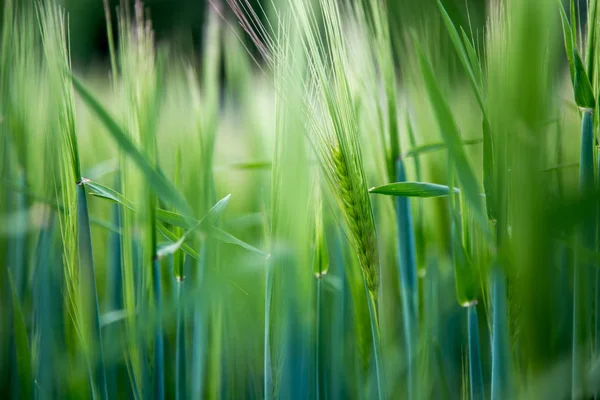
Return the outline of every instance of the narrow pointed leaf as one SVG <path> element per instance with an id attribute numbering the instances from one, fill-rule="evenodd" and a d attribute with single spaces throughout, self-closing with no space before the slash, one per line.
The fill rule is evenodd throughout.
<path id="1" fill-rule="evenodd" d="M 574 83 L 575 100 L 577 105 L 584 108 L 593 109 L 595 106 L 595 99 L 591 83 L 580 56 L 577 51 L 573 49 L 574 68 L 575 72 Z"/>
<path id="2" fill-rule="evenodd" d="M 180 211 L 187 215 L 193 215 L 190 207 L 187 202 L 160 170 L 154 167 L 152 163 L 148 159 L 136 146 L 131 140 L 126 132 L 81 82 L 74 76 L 72 76 L 73 85 L 83 100 L 103 123 L 113 138 L 118 143 L 120 148 L 132 159 L 145 176 L 148 182 L 162 200 L 172 205 Z"/>
<path id="3" fill-rule="evenodd" d="M 482 75 L 481 65 L 477 53 L 473 44 L 466 33 L 462 27 L 460 27 L 461 34 L 466 52 L 477 83 L 481 84 L 482 80 Z"/>
<path id="4" fill-rule="evenodd" d="M 370 194 L 371 193 L 381 194 L 402 197 L 415 197 L 428 198 L 445 197 L 449 195 L 450 189 L 448 186 L 424 182 L 396 182 L 389 184 L 380 186 L 369 189 Z M 457 188 L 453 189 L 458 192 Z"/>
<path id="5" fill-rule="evenodd" d="M 270 170 L 272 167 L 272 162 L 268 161 L 253 161 L 249 162 L 233 163 L 224 167 L 229 169 L 246 170 Z"/>
<path id="6" fill-rule="evenodd" d="M 440 1 L 438 0 L 437 3 L 451 40 L 454 46 L 460 60 L 467 73 L 468 78 L 478 102 L 481 108 L 482 112 L 485 112 L 485 108 L 482 94 L 466 50 L 462 42 L 459 34 L 450 17 Z"/>
<path id="7" fill-rule="evenodd" d="M 172 211 L 161 209 L 156 209 L 156 215 L 157 219 L 162 222 L 171 225 L 187 229 L 191 228 L 199 223 L 199 221 L 193 218 L 185 216 L 181 214 Z"/>
<path id="8" fill-rule="evenodd" d="M 571 25 L 564 9 L 564 7 L 561 3 L 560 12 L 563 31 L 563 35 L 565 46 L 565 50 L 566 54 L 569 64 L 570 73 L 572 84 L 574 84 L 575 80 L 575 70 L 573 54 L 574 46 L 574 36 L 573 29 Z"/>
<path id="9" fill-rule="evenodd" d="M 447 143 L 441 142 L 439 143 L 433 143 L 419 146 L 415 146 L 408 151 L 403 157 L 415 157 L 424 154 L 447 149 Z M 476 139 L 470 139 L 462 141 L 462 145 L 474 145 L 482 143 L 482 138 Z"/>
<path id="10" fill-rule="evenodd" d="M 180 238 L 160 223 L 157 223 L 157 231 L 167 239 L 174 243 L 181 239 Z M 199 253 L 186 244 L 184 243 L 180 246 L 182 251 L 183 251 L 191 257 L 196 260 L 200 259 Z"/>
<path id="11" fill-rule="evenodd" d="M 262 255 L 260 256 L 266 257 L 267 255 L 262 251 L 244 242 L 232 235 L 218 227 L 213 227 L 209 233 L 212 238 L 219 240 L 226 243 L 237 245 L 245 249 L 256 253 Z"/>
<path id="12" fill-rule="evenodd" d="M 132 203 L 122 195 L 116 191 L 106 186 L 94 181 L 84 178 L 83 179 L 84 185 L 93 190 L 89 193 L 93 196 L 102 198 L 118 203 L 132 211 L 135 211 Z"/>
<path id="13" fill-rule="evenodd" d="M 461 191 L 468 202 L 473 209 L 477 220 L 482 229 L 487 230 L 487 220 L 481 207 L 479 184 L 463 149 L 459 131 L 449 106 L 444 97 L 436 79 L 433 69 L 415 40 L 417 46 L 423 77 L 437 121 L 441 131 L 442 136 L 448 148 L 450 159 L 456 170 L 459 181 L 462 187 Z"/>
<path id="14" fill-rule="evenodd" d="M 229 194 L 217 202 L 208 212 L 202 219 L 199 223 L 206 226 L 209 225 L 211 226 L 215 224 L 221 216 L 225 210 L 231 198 L 231 194 Z"/>

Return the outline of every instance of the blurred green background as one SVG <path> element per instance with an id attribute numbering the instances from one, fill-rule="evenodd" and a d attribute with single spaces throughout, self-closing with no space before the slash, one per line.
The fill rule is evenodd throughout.
<path id="1" fill-rule="evenodd" d="M 210 4 L 209 0 L 148 0 L 144 2 L 153 24 L 158 42 L 167 42 L 179 52 L 190 54 L 199 52 L 201 45 L 206 11 Z M 77 66 L 98 65 L 108 66 L 108 45 L 102 0 L 61 0 L 70 16 L 72 56 Z M 387 5 L 389 10 L 390 26 L 394 33 L 394 40 L 398 45 L 403 40 L 401 32 L 406 32 L 407 28 L 428 29 L 430 35 L 432 26 L 442 27 L 435 0 L 387 0 Z M 466 26 L 470 24 L 475 32 L 481 32 L 485 22 L 486 0 L 444 0 L 442 2 L 457 25 Z M 238 24 L 225 0 L 212 0 L 213 4 L 221 8 L 221 13 L 233 26 Z M 110 5 L 114 21 L 120 0 L 110 0 Z M 438 34 L 443 43 L 449 45 L 445 30 L 440 29 L 433 34 Z M 272 0 L 249 0 L 255 10 L 261 2 L 267 4 Z M 448 55 L 454 57 L 450 48 L 446 46 L 449 50 Z"/>

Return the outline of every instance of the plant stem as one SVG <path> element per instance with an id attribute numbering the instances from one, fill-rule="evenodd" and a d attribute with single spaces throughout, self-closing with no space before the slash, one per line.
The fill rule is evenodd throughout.
<path id="1" fill-rule="evenodd" d="M 323 311 L 322 288 L 322 283 L 323 275 L 317 275 L 316 280 L 316 309 L 315 354 L 315 383 L 316 385 L 315 390 L 316 400 L 326 399 L 325 384 L 324 380 L 322 379 L 324 364 L 324 358 L 323 349 L 324 345 L 323 340 L 324 340 L 323 333 Z"/>
<path id="2" fill-rule="evenodd" d="M 156 311 L 156 329 L 154 346 L 155 356 L 155 383 L 155 392 L 154 394 L 155 398 L 160 400 L 164 399 L 165 394 L 164 381 L 164 346 L 162 330 L 162 302 L 161 285 L 160 262 L 157 256 L 154 257 L 152 261 L 153 273 L 154 295 L 154 299 Z"/>
<path id="3" fill-rule="evenodd" d="M 184 400 L 187 398 L 186 373 L 186 354 L 185 331 L 185 310 L 182 302 L 185 294 L 185 285 L 183 271 L 180 271 L 177 277 L 177 317 L 176 340 L 176 400 Z M 179 261 L 183 265 L 182 255 Z"/>
<path id="4" fill-rule="evenodd" d="M 573 321 L 572 352 L 572 388 L 571 392 L 572 398 L 577 398 L 583 389 L 582 370 L 583 361 L 581 356 L 586 353 L 585 349 L 580 349 L 580 340 L 587 340 L 586 334 L 588 323 L 587 313 L 589 308 L 590 292 L 589 287 L 592 281 L 590 276 L 591 272 L 589 263 L 578 260 L 574 269 L 573 282 Z M 593 191 L 594 185 L 593 130 L 593 110 L 587 109 L 583 111 L 582 121 L 580 151 L 579 188 L 581 195 L 586 195 Z M 595 215 L 582 222 L 579 232 L 580 243 L 584 248 L 593 249 L 595 234 Z"/>
<path id="5" fill-rule="evenodd" d="M 504 274 L 498 265 L 494 265 L 491 272 L 492 302 L 492 355 L 491 388 L 491 400 L 501 400 L 507 398 L 509 393 L 509 360 L 510 352 L 507 341 L 506 333 L 508 330 L 507 311 L 506 296 L 506 283 Z"/>
<path id="6" fill-rule="evenodd" d="M 596 267 L 595 274 L 595 292 L 594 325 L 594 359 L 596 360 L 600 355 L 600 271 Z M 596 251 L 600 251 L 600 204 L 597 205 L 596 212 Z M 600 161 L 597 163 L 596 190 L 600 189 Z M 595 400 L 599 399 L 598 392 L 595 392 L 594 397 Z M 600 149 L 597 152 L 598 160 L 600 160 Z"/>
<path id="7" fill-rule="evenodd" d="M 90 321 L 90 331 L 92 344 L 97 346 L 94 357 L 98 357 L 98 365 L 95 369 L 95 385 L 99 391 L 100 398 L 107 399 L 107 386 L 104 357 L 100 323 L 98 301 L 92 252 L 92 246 L 90 226 L 85 188 L 83 182 L 78 182 L 76 186 L 77 194 L 78 228 L 78 252 L 82 286 L 80 289 L 82 297 L 89 302 L 86 306 L 84 314 L 89 310 L 91 316 Z"/>
<path id="8" fill-rule="evenodd" d="M 467 307 L 468 317 L 468 337 L 469 359 L 469 374 L 470 394 L 472 400 L 483 400 L 484 398 L 483 380 L 480 350 L 478 321 L 476 303 Z"/>
<path id="9" fill-rule="evenodd" d="M 109 252 L 111 256 L 108 258 L 107 269 L 107 282 L 111 282 L 107 287 L 107 296 L 109 300 L 109 310 L 119 310 L 123 308 L 123 278 L 121 261 L 122 257 L 121 250 L 121 238 L 119 232 L 111 232 L 109 238 Z M 119 363 L 112 361 L 107 367 L 107 381 L 108 395 L 112 397 L 119 393 L 118 387 L 119 379 Z M 120 334 L 121 330 L 120 326 L 112 326 L 105 328 L 108 343 L 114 343 L 120 339 Z M 122 229 L 120 206 L 117 203 L 112 206 L 112 217 L 113 225 L 119 229 Z M 119 178 L 117 179 L 116 186 L 120 186 Z"/>
<path id="10" fill-rule="evenodd" d="M 383 369 L 381 359 L 381 349 L 379 325 L 378 308 L 376 294 L 369 291 L 365 284 L 365 286 L 368 304 L 369 316 L 372 336 L 373 344 L 373 351 L 375 362 L 375 371 L 378 393 L 377 398 L 380 400 L 386 398 L 383 382 L 384 382 L 383 375 Z"/>
<path id="11" fill-rule="evenodd" d="M 264 368 L 264 399 L 267 400 L 271 399 L 273 394 L 272 379 L 272 371 L 270 345 L 270 319 L 271 309 L 272 287 L 272 264 L 270 258 L 267 261 L 265 292 L 264 321 L 264 360 L 263 364 Z"/>
<path id="12" fill-rule="evenodd" d="M 410 201 L 407 197 L 395 197 L 396 212 L 398 235 L 398 264 L 400 283 L 400 289 L 402 300 L 402 311 L 404 332 L 406 348 L 406 358 L 408 369 L 408 400 L 416 398 L 416 387 L 415 383 L 416 375 L 417 319 L 416 292 L 417 288 L 416 275 L 416 266 L 414 229 Z M 399 159 L 396 162 L 396 178 L 397 182 L 406 182 L 406 175 L 403 160 Z"/>

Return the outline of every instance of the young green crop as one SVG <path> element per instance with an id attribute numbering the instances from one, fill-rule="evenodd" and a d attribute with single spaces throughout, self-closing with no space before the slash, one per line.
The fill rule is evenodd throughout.
<path id="1" fill-rule="evenodd" d="M 172 42 L 161 20 L 168 14 L 152 3 L 122 0 L 113 19 L 114 1 L 94 0 L 86 12 L 105 11 L 107 57 L 95 56 L 93 67 L 77 57 L 84 39 L 79 27 L 98 25 L 84 19 L 73 3 L 2 2 L 0 25 L 0 265 L 0 391 L 16 398 L 317 398 L 321 399 L 590 398 L 597 395 L 599 326 L 598 295 L 598 169 L 595 147 L 598 134 L 597 1 L 580 8 L 543 0 L 478 2 L 457 0 L 384 2 L 377 0 L 234 0 L 209 2 L 202 23 L 187 40 L 183 23 Z M 564 46 L 554 34 L 562 19 Z"/>

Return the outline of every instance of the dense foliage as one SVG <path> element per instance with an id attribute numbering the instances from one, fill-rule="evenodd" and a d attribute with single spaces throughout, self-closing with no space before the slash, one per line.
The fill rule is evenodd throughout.
<path id="1" fill-rule="evenodd" d="M 52 0 L 37 3 L 3 0 L 0 36 L 0 392 L 7 398 L 220 398 L 533 399 L 592 398 L 600 392 L 600 205 L 599 117 L 596 105 L 600 91 L 598 1 L 561 3 L 547 0 L 494 0 L 484 3 L 348 0 L 211 1 L 205 10 L 201 54 L 195 58 L 170 41 L 157 41 L 149 14 L 141 2 L 102 3 L 110 65 L 107 69 L 71 67 L 72 26 L 83 25 Z"/>

